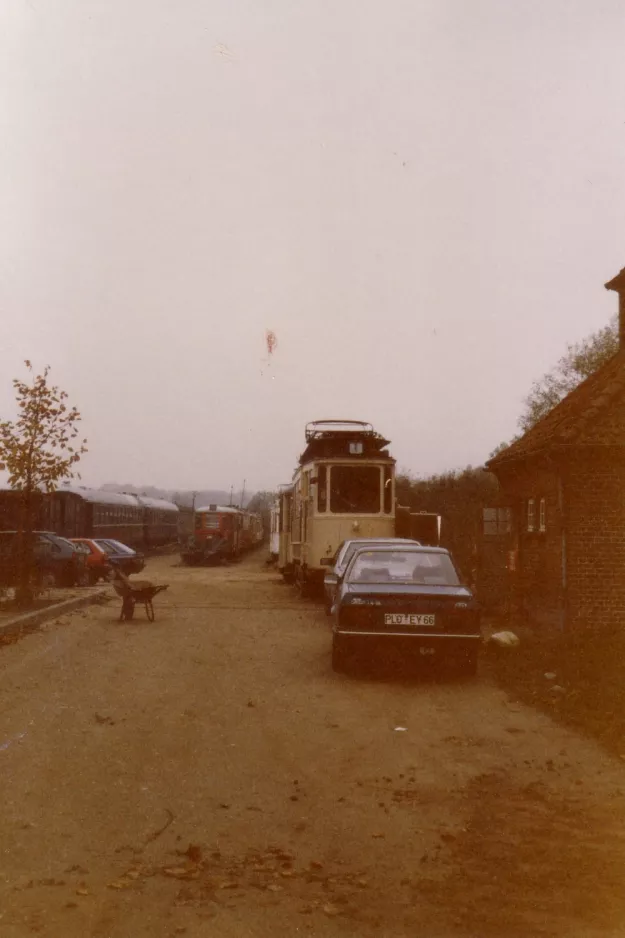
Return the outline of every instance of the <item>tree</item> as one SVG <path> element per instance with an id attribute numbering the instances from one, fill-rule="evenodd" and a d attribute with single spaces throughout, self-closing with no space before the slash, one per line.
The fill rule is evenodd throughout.
<path id="1" fill-rule="evenodd" d="M 43 373 L 32 377 L 30 383 L 17 379 L 13 380 L 18 410 L 17 420 L 0 422 L 0 467 L 7 470 L 11 487 L 21 493 L 18 556 L 18 587 L 16 598 L 18 605 L 27 605 L 33 600 L 30 584 L 30 571 L 32 567 L 34 510 L 43 492 L 53 493 L 61 480 L 74 477 L 73 467 L 86 451 L 86 440 L 76 441 L 79 431 L 78 427 L 81 417 L 76 407 L 68 408 L 67 393 L 48 383 L 49 367 L 45 367 Z M 31 362 L 27 360 L 25 364 L 29 372 L 33 373 Z"/>
<path id="2" fill-rule="evenodd" d="M 469 466 L 462 470 L 454 470 L 424 478 L 415 478 L 405 471 L 400 472 L 396 479 L 396 492 L 399 504 L 404 505 L 414 511 L 433 512 L 442 515 L 442 521 L 441 542 L 452 551 L 461 569 L 467 574 L 473 567 L 478 546 L 481 541 L 483 525 L 483 509 L 495 505 L 499 491 L 497 479 L 493 474 L 485 470 Z"/>
<path id="3" fill-rule="evenodd" d="M 524 401 L 524 410 L 518 421 L 521 432 L 517 434 L 509 441 L 500 443 L 490 454 L 489 458 L 493 458 L 518 439 L 554 408 L 567 395 L 584 380 L 594 373 L 610 359 L 619 350 L 619 337 L 618 318 L 616 315 L 607 326 L 593 333 L 581 342 L 568 345 L 566 354 L 562 356 L 555 367 L 533 383 L 530 392 Z"/>
<path id="4" fill-rule="evenodd" d="M 271 509 L 276 497 L 276 493 L 269 491 L 260 491 L 255 493 L 247 505 L 246 510 L 250 512 L 259 514 L 261 517 L 264 531 L 266 535 L 270 528 L 270 519 Z"/>
<path id="5" fill-rule="evenodd" d="M 615 316 L 608 326 L 595 332 L 579 343 L 567 346 L 567 351 L 554 368 L 533 384 L 529 394 L 524 402 L 525 409 L 518 422 L 522 431 L 526 432 L 548 413 L 568 394 L 579 384 L 605 364 L 619 349 L 618 322 Z"/>

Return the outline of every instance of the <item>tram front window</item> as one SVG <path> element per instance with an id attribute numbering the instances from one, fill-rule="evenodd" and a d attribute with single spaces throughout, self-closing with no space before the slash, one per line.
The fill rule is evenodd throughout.
<path id="1" fill-rule="evenodd" d="M 380 513 L 380 466 L 332 466 L 330 476 L 330 511 L 334 513 Z"/>

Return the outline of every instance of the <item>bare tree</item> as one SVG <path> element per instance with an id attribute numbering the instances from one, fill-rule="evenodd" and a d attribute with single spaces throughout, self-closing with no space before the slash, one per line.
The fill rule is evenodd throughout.
<path id="1" fill-rule="evenodd" d="M 519 420 L 520 429 L 525 432 L 549 412 L 580 383 L 596 371 L 618 351 L 619 346 L 617 321 L 616 317 L 609 325 L 592 334 L 579 343 L 567 346 L 567 351 L 554 368 L 533 384 L 529 394 L 525 400 L 525 409 Z"/>

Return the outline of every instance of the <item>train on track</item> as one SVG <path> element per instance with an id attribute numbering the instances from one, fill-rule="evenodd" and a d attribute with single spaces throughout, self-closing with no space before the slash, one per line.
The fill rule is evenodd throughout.
<path id="1" fill-rule="evenodd" d="M 194 565 L 237 560 L 246 552 L 261 544 L 264 538 L 263 526 L 261 516 L 234 506 L 221 506 L 213 504 L 195 509 L 193 517 L 193 529 L 191 534 L 182 539 L 180 551 L 182 561 L 188 565 Z"/>
<path id="2" fill-rule="evenodd" d="M 413 512 L 397 504 L 395 492 L 395 461 L 387 449 L 389 442 L 366 421 L 329 419 L 309 422 L 305 429 L 306 445 L 290 483 L 280 486 L 271 513 L 270 560 L 274 560 L 286 581 L 296 583 L 303 594 L 318 592 L 340 544 L 350 538 L 400 537 L 413 538 L 428 544 L 438 544 L 440 537 L 440 515 Z"/>
<path id="3" fill-rule="evenodd" d="M 141 495 L 117 493 L 93 489 L 84 486 L 65 483 L 52 493 L 38 493 L 33 504 L 32 515 L 34 529 L 48 531 L 67 538 L 111 538 L 144 551 L 171 543 L 176 543 L 179 535 L 179 508 L 173 502 Z M 0 490 L 0 530 L 17 530 L 20 524 L 22 494 L 18 490 Z"/>

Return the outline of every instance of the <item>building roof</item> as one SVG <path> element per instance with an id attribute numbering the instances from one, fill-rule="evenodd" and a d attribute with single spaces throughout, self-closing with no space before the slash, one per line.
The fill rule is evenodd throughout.
<path id="1" fill-rule="evenodd" d="M 625 350 L 620 350 L 599 369 L 579 385 L 520 438 L 487 462 L 487 468 L 495 470 L 510 462 L 520 460 L 558 445 L 574 444 L 581 441 L 585 432 L 625 389 Z"/>

